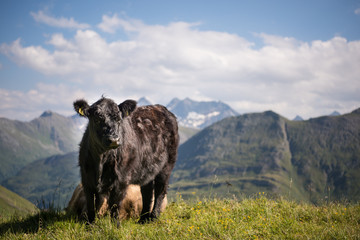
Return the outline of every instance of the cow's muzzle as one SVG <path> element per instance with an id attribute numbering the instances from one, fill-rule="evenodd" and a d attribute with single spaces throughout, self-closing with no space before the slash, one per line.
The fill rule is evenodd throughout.
<path id="1" fill-rule="evenodd" d="M 119 147 L 120 143 L 120 139 L 119 138 L 115 138 L 113 139 L 109 139 L 108 142 L 108 146 L 110 149 L 114 149 L 118 147 Z"/>

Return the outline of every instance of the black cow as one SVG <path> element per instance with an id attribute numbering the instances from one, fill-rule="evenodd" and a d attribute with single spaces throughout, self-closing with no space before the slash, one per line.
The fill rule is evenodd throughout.
<path id="1" fill-rule="evenodd" d="M 136 108 L 136 101 L 128 100 L 119 105 L 110 99 L 103 97 L 91 106 L 84 100 L 78 100 L 74 102 L 74 108 L 80 115 L 88 118 L 89 122 L 80 145 L 79 160 L 81 179 L 86 196 L 88 221 L 93 223 L 95 216 L 95 211 L 101 207 L 103 196 L 107 197 L 112 217 L 117 217 L 119 207 L 129 184 L 141 185 L 143 208 L 139 222 L 143 223 L 159 216 L 161 205 L 166 194 L 170 175 L 176 161 L 179 138 L 176 117 L 163 106 L 157 105 L 140 107 Z M 153 192 L 155 196 L 155 202 L 151 213 L 150 209 Z"/>

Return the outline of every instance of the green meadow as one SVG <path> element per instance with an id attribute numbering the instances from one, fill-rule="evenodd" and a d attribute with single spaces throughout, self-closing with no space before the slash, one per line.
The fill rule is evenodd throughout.
<path id="1" fill-rule="evenodd" d="M 141 225 L 137 223 L 135 219 L 126 220 L 119 222 L 107 216 L 96 219 L 95 223 L 88 225 L 61 210 L 44 210 L 25 216 L 14 216 L 0 219 L 0 233 L 2 239 L 167 239 L 296 239 L 360 239 L 360 204 L 330 202 L 318 206 L 308 203 L 300 203 L 282 198 L 272 198 L 261 192 L 254 196 L 242 199 L 211 199 L 183 200 L 179 194 L 175 201 L 170 201 L 165 211 L 157 221 Z"/>

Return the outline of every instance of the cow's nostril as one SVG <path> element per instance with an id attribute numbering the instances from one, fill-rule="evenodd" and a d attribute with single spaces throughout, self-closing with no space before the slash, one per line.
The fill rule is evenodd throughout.
<path id="1" fill-rule="evenodd" d="M 112 148 L 115 148 L 119 146 L 120 145 L 120 141 L 119 140 L 121 139 L 117 138 L 115 139 L 110 139 L 110 144 L 108 145 Z"/>

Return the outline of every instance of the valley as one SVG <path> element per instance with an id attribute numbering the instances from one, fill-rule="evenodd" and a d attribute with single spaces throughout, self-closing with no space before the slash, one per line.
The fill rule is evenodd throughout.
<path id="1" fill-rule="evenodd" d="M 213 119 L 201 128 L 182 126 L 181 116 L 178 116 L 181 142 L 177 162 L 171 178 L 169 193 L 170 199 L 180 193 L 185 199 L 214 196 L 222 198 L 235 196 L 239 198 L 246 197 L 258 192 L 265 192 L 269 195 L 290 197 L 295 200 L 316 203 L 332 200 L 358 201 L 360 197 L 359 175 L 360 169 L 360 109 L 344 115 L 326 116 L 299 121 L 291 121 L 272 111 L 239 115 L 220 102 L 201 103 L 188 99 L 175 99 L 167 106 L 179 115 L 186 116 L 194 116 L 193 111 L 198 115 L 215 116 L 212 112 L 219 112 L 216 116 L 224 116 L 220 120 Z M 74 189 L 80 180 L 79 169 L 77 165 L 78 144 L 87 121 L 77 116 L 67 117 L 46 110 L 40 117 L 28 122 L 15 121 L 4 118 L 0 119 L 1 176 L 0 184 L 37 205 L 48 205 L 52 204 L 65 207 Z M 142 102 L 149 104 L 150 102 L 144 98 Z M 185 122 L 192 122 L 188 118 Z"/>

